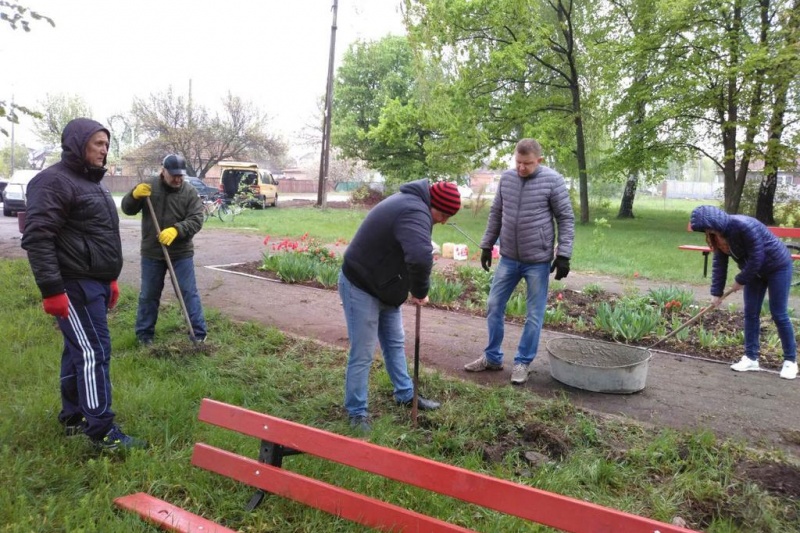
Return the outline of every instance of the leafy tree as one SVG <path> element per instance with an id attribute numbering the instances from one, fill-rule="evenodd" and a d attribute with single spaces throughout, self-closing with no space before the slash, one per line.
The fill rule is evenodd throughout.
<path id="1" fill-rule="evenodd" d="M 587 137 L 585 117 L 601 113 L 601 109 L 586 105 L 591 101 L 593 59 L 588 53 L 590 43 L 599 39 L 592 33 L 597 27 L 590 22 L 597 9 L 597 1 L 575 2 L 571 0 L 451 0 L 406 0 L 407 21 L 413 40 L 424 53 L 432 54 L 451 81 L 449 114 L 455 118 L 444 134 L 451 142 L 460 137 L 465 148 L 482 146 L 481 158 L 494 152 L 509 153 L 520 137 L 536 137 L 547 150 L 548 164 L 576 170 L 580 184 L 580 218 L 583 223 L 589 221 Z"/>
<path id="2" fill-rule="evenodd" d="M 21 29 L 26 32 L 30 32 L 30 28 L 31 21 L 38 20 L 43 20 L 49 23 L 52 27 L 56 27 L 54 21 L 50 18 L 29 9 L 17 3 L 4 0 L 0 0 L 0 20 L 7 22 L 12 30 Z M 0 98 L 0 118 L 3 118 L 10 123 L 19 124 L 19 113 L 25 114 L 38 119 L 38 114 L 33 110 L 25 106 L 4 100 Z M 7 136 L 10 134 L 4 127 L 0 126 L 0 133 Z"/>
<path id="3" fill-rule="evenodd" d="M 659 13 L 664 25 L 659 30 L 667 37 L 653 57 L 663 68 L 649 79 L 648 125 L 678 150 L 690 149 L 712 159 L 724 178 L 724 208 L 730 213 L 737 213 L 751 159 L 758 154 L 758 134 L 766 130 L 766 81 L 777 67 L 771 50 L 775 47 L 775 14 L 786 9 L 787 0 L 704 0 L 700 2 L 678 2 L 661 5 Z"/>
<path id="4" fill-rule="evenodd" d="M 28 160 L 29 149 L 25 146 L 18 143 L 14 143 L 14 170 L 21 169 L 28 169 L 32 168 Z M 0 175 L 10 179 L 11 173 L 11 143 L 8 143 L 7 145 L 0 149 Z"/>
<path id="5" fill-rule="evenodd" d="M 428 127 L 417 93 L 417 72 L 411 48 L 406 37 L 388 36 L 378 41 L 353 43 L 345 53 L 334 82 L 333 117 L 331 132 L 332 143 L 345 159 L 360 159 L 369 167 L 382 173 L 388 184 L 396 184 L 431 175 L 426 144 L 434 133 Z"/>
<path id="6" fill-rule="evenodd" d="M 800 0 L 794 0 L 788 10 L 777 13 L 776 47 L 769 49 L 775 53 L 775 68 L 771 69 L 766 81 L 770 92 L 767 98 L 767 105 L 772 110 L 766 132 L 765 170 L 758 194 L 755 215 L 762 222 L 769 225 L 775 225 L 774 210 L 774 202 L 777 185 L 778 172 L 779 168 L 796 168 L 799 156 L 797 143 L 784 143 L 782 139 L 787 126 L 787 121 L 796 123 L 800 115 L 800 80 L 797 74 L 800 70 Z"/>
<path id="7" fill-rule="evenodd" d="M 83 98 L 77 95 L 61 94 L 47 94 L 44 101 L 38 103 L 38 107 L 42 109 L 41 117 L 34 121 L 34 133 L 41 142 L 50 147 L 61 147 L 61 135 L 67 123 L 76 118 L 92 116 L 92 110 Z"/>
<path id="8" fill-rule="evenodd" d="M 133 159 L 150 166 L 158 165 L 166 153 L 180 153 L 186 157 L 189 172 L 201 178 L 217 163 L 224 160 L 275 160 L 281 158 L 285 151 L 284 145 L 277 137 L 270 135 L 268 117 L 257 109 L 254 105 L 230 94 L 222 100 L 222 113 L 212 115 L 205 107 L 195 104 L 190 96 L 186 98 L 175 94 L 170 87 L 164 94 L 151 94 L 147 99 L 135 98 L 130 112 L 144 144 L 136 150 Z"/>

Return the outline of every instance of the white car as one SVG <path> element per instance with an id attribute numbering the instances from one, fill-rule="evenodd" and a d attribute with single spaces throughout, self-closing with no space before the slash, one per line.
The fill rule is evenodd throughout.
<path id="1" fill-rule="evenodd" d="M 471 188 L 467 186 L 459 185 L 458 188 L 460 194 L 462 199 L 469 199 L 473 197 L 474 192 Z"/>

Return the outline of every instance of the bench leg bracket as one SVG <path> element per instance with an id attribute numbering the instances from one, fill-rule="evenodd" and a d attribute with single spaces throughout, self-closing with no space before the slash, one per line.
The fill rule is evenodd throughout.
<path id="1" fill-rule="evenodd" d="M 261 442 L 258 461 L 278 468 L 282 467 L 283 458 L 288 456 L 302 454 L 303 452 L 267 441 L 262 440 Z M 264 490 L 258 489 L 253 495 L 245 508 L 248 512 L 253 510 L 260 505 L 267 494 Z"/>

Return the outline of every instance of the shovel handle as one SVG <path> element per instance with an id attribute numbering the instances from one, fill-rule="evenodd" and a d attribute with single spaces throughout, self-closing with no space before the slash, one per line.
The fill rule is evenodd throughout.
<path id="1" fill-rule="evenodd" d="M 194 333 L 187 307 L 183 298 L 171 260 L 166 246 L 161 244 L 162 251 L 167 265 L 174 291 L 178 300 L 185 320 L 188 327 L 189 336 L 195 346 L 197 346 L 197 340 Z M 153 224 L 156 230 L 156 234 L 160 236 L 161 230 L 149 196 L 145 197 L 147 207 L 152 219 Z"/>
<path id="2" fill-rule="evenodd" d="M 415 339 L 413 381 L 413 390 L 412 409 L 411 414 L 413 427 L 417 427 L 418 407 L 418 385 L 419 363 L 420 339 L 421 305 L 416 303 Z"/>

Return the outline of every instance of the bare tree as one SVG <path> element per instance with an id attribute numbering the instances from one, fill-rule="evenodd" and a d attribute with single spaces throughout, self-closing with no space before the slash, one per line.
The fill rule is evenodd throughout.
<path id="1" fill-rule="evenodd" d="M 282 158 L 286 148 L 277 137 L 269 133 L 269 118 L 252 104 L 229 93 L 223 100 L 221 113 L 213 115 L 204 107 L 194 103 L 190 93 L 188 97 L 176 95 L 171 88 L 162 94 L 153 94 L 145 99 L 134 99 L 131 112 L 138 125 L 137 130 L 144 138 L 144 143 L 138 151 L 138 159 L 151 159 L 156 162 L 167 153 L 181 153 L 187 160 L 188 169 L 192 174 L 202 178 L 217 162 L 225 160 L 272 160 Z"/>

